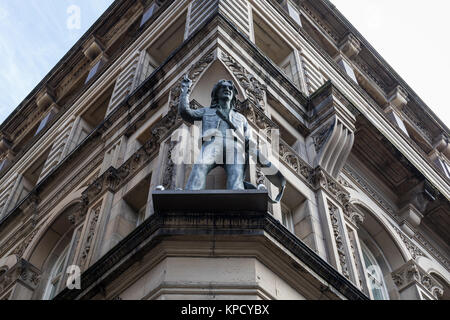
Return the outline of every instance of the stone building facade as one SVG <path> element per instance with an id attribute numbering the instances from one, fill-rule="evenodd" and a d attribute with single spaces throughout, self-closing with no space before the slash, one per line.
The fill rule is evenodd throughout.
<path id="1" fill-rule="evenodd" d="M 449 227 L 450 165 L 449 130 L 328 0 L 125 0 L 116 0 L 0 127 L 0 299 L 365 299 L 448 299 L 450 295 Z M 170 190 L 183 187 L 192 167 L 173 163 L 171 155 L 176 145 L 170 138 L 175 129 L 188 125 L 176 114 L 181 80 L 186 73 L 193 81 L 191 105 L 195 107 L 209 106 L 212 86 L 220 79 L 232 79 L 238 89 L 239 111 L 245 115 L 253 129 L 260 132 L 280 131 L 279 158 L 288 185 L 280 204 L 269 205 L 267 212 L 232 212 L 228 214 L 160 212 L 154 209 L 152 193 L 159 184 Z M 247 173 L 251 182 L 265 184 L 270 194 L 279 192 L 255 165 Z M 67 288 L 68 266 L 79 266 L 81 273 L 81 290 Z M 208 176 L 208 189 L 224 189 L 224 172 L 219 168 Z"/>

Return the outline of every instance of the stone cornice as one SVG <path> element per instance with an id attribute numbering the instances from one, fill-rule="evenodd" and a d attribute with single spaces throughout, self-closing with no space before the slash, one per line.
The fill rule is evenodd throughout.
<path id="1" fill-rule="evenodd" d="M 245 214 L 201 214 L 197 213 L 187 214 L 154 214 L 82 274 L 81 280 L 82 290 L 63 290 L 54 300 L 63 300 L 90 299 L 100 292 L 108 283 L 112 281 L 133 264 L 138 258 L 144 255 L 163 240 L 170 239 L 175 236 L 179 239 L 183 237 L 191 238 L 193 236 L 211 236 L 211 230 L 216 235 L 230 236 L 234 234 L 251 238 L 260 238 L 269 239 L 267 235 L 280 243 L 296 257 L 305 264 L 332 287 L 350 300 L 367 300 L 367 297 L 348 280 L 321 258 L 301 241 L 286 229 L 268 213 L 249 212 Z"/>

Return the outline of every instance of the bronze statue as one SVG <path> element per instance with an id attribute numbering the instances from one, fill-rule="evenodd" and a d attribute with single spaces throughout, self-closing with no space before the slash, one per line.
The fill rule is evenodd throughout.
<path id="1" fill-rule="evenodd" d="M 211 94 L 211 106 L 195 110 L 190 108 L 189 103 L 190 89 L 193 82 L 186 76 L 182 79 L 179 106 L 179 113 L 183 120 L 192 124 L 197 121 L 201 121 L 203 142 L 200 161 L 196 160 L 186 186 L 186 190 L 204 190 L 206 185 L 206 175 L 217 166 L 223 166 L 227 175 L 227 189 L 234 190 L 256 189 L 256 186 L 244 181 L 245 172 L 248 165 L 249 157 L 255 157 L 261 162 L 262 156 L 257 149 L 255 154 L 249 154 L 249 146 L 251 142 L 250 130 L 246 117 L 235 110 L 237 99 L 237 91 L 232 81 L 220 80 L 214 87 Z M 266 177 L 280 188 L 279 194 L 274 202 L 278 202 L 281 198 L 285 187 L 285 180 L 277 168 L 275 174 Z M 269 161 L 263 161 L 262 166 L 267 168 L 273 166 Z"/>

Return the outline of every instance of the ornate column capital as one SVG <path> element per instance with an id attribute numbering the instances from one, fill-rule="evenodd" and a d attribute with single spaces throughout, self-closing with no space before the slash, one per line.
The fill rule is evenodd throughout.
<path id="1" fill-rule="evenodd" d="M 24 259 L 20 259 L 15 265 L 10 268 L 2 271 L 3 273 L 0 272 L 0 296 L 2 296 L 8 292 L 9 299 L 13 293 L 13 289 L 16 284 L 20 284 L 24 286 L 29 290 L 34 291 L 37 287 L 39 283 L 41 273 L 39 269 L 34 266 Z"/>
<path id="2" fill-rule="evenodd" d="M 441 284 L 429 274 L 418 265 L 414 260 L 410 260 L 404 265 L 398 269 L 391 273 L 392 278 L 396 286 L 398 287 L 400 294 L 404 294 L 404 297 L 408 299 L 412 299 L 411 293 L 411 288 L 417 287 L 421 289 L 415 291 L 424 291 L 436 299 L 438 299 L 443 293 L 443 288 Z M 419 294 L 418 299 L 424 299 L 423 295 Z"/>

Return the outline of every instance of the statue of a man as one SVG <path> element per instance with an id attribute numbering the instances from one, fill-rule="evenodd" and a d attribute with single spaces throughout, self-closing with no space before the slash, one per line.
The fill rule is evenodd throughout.
<path id="1" fill-rule="evenodd" d="M 248 153 L 250 138 L 250 129 L 246 117 L 235 111 L 237 91 L 232 81 L 220 80 L 214 87 L 211 94 L 211 106 L 195 110 L 190 108 L 189 99 L 192 82 L 186 75 L 182 80 L 179 104 L 179 113 L 183 120 L 189 123 L 201 121 L 202 125 L 202 136 L 203 141 L 200 162 L 198 158 L 194 165 L 186 186 L 186 190 L 203 190 L 206 186 L 206 178 L 209 172 L 218 166 L 224 167 L 227 175 L 227 190 L 242 190 L 256 187 L 244 181 L 245 172 L 249 157 Z M 285 182 L 284 178 L 278 171 L 274 179 L 268 178 L 279 186 L 281 190 L 275 202 L 279 201 L 284 190 Z M 266 167 L 272 165 L 268 163 Z"/>

